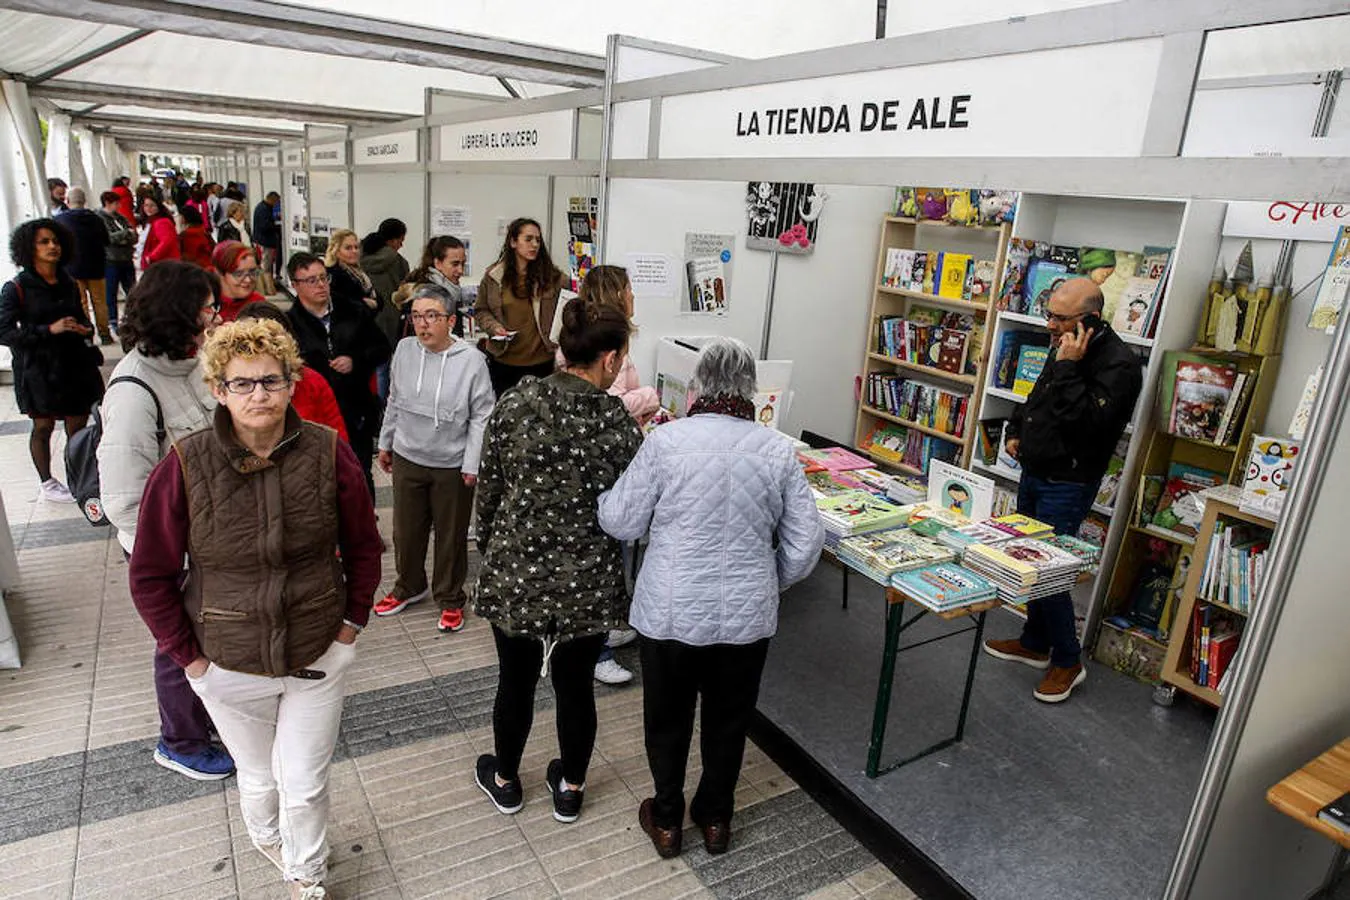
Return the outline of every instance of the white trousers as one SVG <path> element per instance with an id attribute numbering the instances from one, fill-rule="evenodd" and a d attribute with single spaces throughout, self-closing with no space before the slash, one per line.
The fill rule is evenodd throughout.
<path id="1" fill-rule="evenodd" d="M 253 842 L 263 845 L 281 844 L 285 878 L 298 881 L 322 882 L 326 876 L 327 853 L 328 773 L 339 730 L 346 674 L 355 656 L 354 646 L 335 642 L 309 669 L 326 673 L 322 679 L 260 676 L 233 671 L 211 664 L 201 677 L 187 679 L 203 702 L 236 766 L 242 815 Z"/>

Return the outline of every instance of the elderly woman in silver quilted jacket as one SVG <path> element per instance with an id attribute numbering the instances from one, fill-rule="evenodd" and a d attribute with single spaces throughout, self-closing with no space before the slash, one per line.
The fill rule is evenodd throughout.
<path id="1" fill-rule="evenodd" d="M 719 337 L 704 347 L 697 361 L 689 417 L 656 428 L 613 488 L 600 497 L 599 523 L 604 530 L 619 540 L 635 540 L 650 532 L 648 550 L 638 579 L 629 622 L 640 633 L 646 747 L 656 795 L 641 802 L 638 819 L 662 858 L 680 853 L 685 804 L 684 785 L 696 701 L 702 696 L 701 741 L 703 772 L 689 810 L 710 854 L 726 852 L 748 721 L 755 706 L 770 638 L 776 631 L 779 593 L 813 571 L 824 537 L 813 498 L 789 440 L 781 433 L 754 423 L 755 359 L 744 343 Z"/>

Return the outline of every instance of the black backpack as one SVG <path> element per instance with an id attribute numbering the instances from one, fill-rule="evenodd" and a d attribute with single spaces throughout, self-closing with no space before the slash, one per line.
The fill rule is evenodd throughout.
<path id="1" fill-rule="evenodd" d="M 64 454 L 68 488 L 78 504 L 81 511 L 92 526 L 109 525 L 101 500 L 97 453 L 103 431 L 100 408 L 96 404 L 87 425 L 68 440 Z M 162 444 L 166 434 L 162 409 L 153 389 L 145 381 L 133 376 L 116 376 L 108 383 L 109 388 L 120 382 L 130 382 L 138 385 L 151 395 L 156 407 L 156 435 L 158 443 Z"/>

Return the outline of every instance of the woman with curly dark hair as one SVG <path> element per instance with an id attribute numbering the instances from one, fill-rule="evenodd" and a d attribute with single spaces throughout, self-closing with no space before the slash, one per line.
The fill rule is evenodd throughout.
<path id="1" fill-rule="evenodd" d="M 218 277 L 195 265 L 174 259 L 148 267 L 129 295 L 118 334 L 127 353 L 114 370 L 102 409 L 103 435 L 98 450 L 101 499 L 123 549 L 129 555 L 134 547 L 143 491 L 151 472 L 176 441 L 209 426 L 217 403 L 202 377 L 197 356 L 209 330 L 217 323 L 220 289 Z M 210 719 L 176 663 L 157 651 L 153 667 L 161 722 L 161 736 L 153 757 L 157 764 L 196 780 L 225 779 L 235 768 L 229 754 L 209 741 Z"/>
<path id="2" fill-rule="evenodd" d="M 9 248 L 12 262 L 22 271 L 0 289 L 0 343 L 12 349 L 14 386 L 19 411 L 29 416 L 33 424 L 29 442 L 30 454 L 41 483 L 41 498 L 55 502 L 73 502 L 69 491 L 51 473 L 51 441 L 58 418 L 64 421 L 68 438 L 85 426 L 92 406 L 103 396 L 104 387 L 99 368 L 104 358 L 92 341 L 93 326 L 85 311 L 78 286 L 62 266 L 74 256 L 74 239 L 68 231 L 50 218 L 40 218 L 20 224 L 11 235 Z"/>
<path id="3" fill-rule="evenodd" d="M 528 374 L 544 379 L 553 372 L 557 341 L 551 336 L 563 281 L 563 274 L 552 262 L 543 241 L 540 223 L 528 218 L 517 218 L 510 223 L 499 259 L 485 273 L 480 284 L 475 316 L 478 326 L 489 337 L 485 343 L 494 391 L 499 397 Z"/>

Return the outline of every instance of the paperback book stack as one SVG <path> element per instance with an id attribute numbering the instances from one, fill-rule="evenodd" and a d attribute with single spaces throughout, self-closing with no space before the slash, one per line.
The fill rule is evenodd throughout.
<path id="1" fill-rule="evenodd" d="M 1013 539 L 1013 535 L 983 522 L 943 530 L 937 537 L 938 542 L 960 555 L 964 554 L 967 548 L 975 544 L 983 544 L 989 546 L 997 546 Z"/>
<path id="2" fill-rule="evenodd" d="M 1053 532 L 1053 527 L 1048 524 L 1024 515 L 1014 513 L 985 520 L 983 524 L 1015 538 L 1041 538 L 1050 536 Z"/>
<path id="3" fill-rule="evenodd" d="M 1014 605 L 1023 605 L 1028 601 L 1071 590 L 1083 563 L 1071 553 L 1034 538 L 1016 538 L 996 547 L 979 544 L 971 545 L 965 552 L 962 564 L 994 582 L 1001 600 Z"/>
<path id="4" fill-rule="evenodd" d="M 935 612 L 947 612 L 993 599 L 997 596 L 997 589 L 990 581 L 967 569 L 951 564 L 942 564 L 917 570 L 897 573 L 891 579 L 892 585 L 914 601 Z"/>
<path id="5" fill-rule="evenodd" d="M 933 384 L 886 373 L 870 373 L 866 379 L 867 403 L 876 409 L 958 437 L 964 433 L 970 397 L 947 390 Z"/>
<path id="6" fill-rule="evenodd" d="M 1221 604 L 1244 613 L 1249 613 L 1264 578 L 1265 560 L 1272 534 L 1268 529 L 1220 518 L 1211 537 L 1198 595 L 1201 599 Z"/>
<path id="7" fill-rule="evenodd" d="M 933 541 L 904 528 L 894 528 L 847 538 L 839 542 L 837 553 L 840 560 L 882 584 L 890 583 L 892 576 L 897 573 L 951 561 L 953 557 L 952 552 Z"/>
<path id="8" fill-rule="evenodd" d="M 826 534 L 826 546 L 836 549 L 840 540 L 855 535 L 905 526 L 911 509 L 893 504 L 866 491 L 856 490 L 817 499 L 817 506 Z"/>
<path id="9" fill-rule="evenodd" d="M 1085 568 L 1090 568 L 1097 565 L 1100 560 L 1101 547 L 1073 536 L 1052 534 L 1042 539 L 1047 543 L 1071 554 L 1080 560 Z"/>

